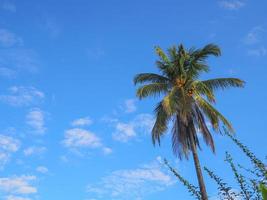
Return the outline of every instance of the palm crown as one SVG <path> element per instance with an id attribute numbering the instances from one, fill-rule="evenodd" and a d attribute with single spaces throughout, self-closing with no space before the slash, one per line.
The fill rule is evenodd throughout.
<path id="1" fill-rule="evenodd" d="M 207 125 L 207 121 L 209 121 L 214 131 L 218 132 L 221 125 L 223 125 L 231 132 L 233 132 L 232 124 L 218 111 L 214 108 L 215 98 L 214 91 L 218 89 L 224 89 L 230 87 L 244 87 L 244 81 L 236 78 L 220 78 L 205 80 L 199 80 L 199 77 L 202 72 L 208 72 L 210 68 L 207 64 L 206 60 L 210 55 L 217 56 L 221 54 L 219 47 L 213 44 L 209 44 L 200 49 L 191 48 L 187 50 L 181 45 L 167 49 L 169 54 L 165 54 L 161 48 L 157 47 L 156 52 L 160 59 L 156 63 L 157 68 L 160 70 L 161 74 L 149 73 L 142 73 L 135 76 L 134 83 L 140 85 L 137 91 L 137 96 L 141 99 L 151 96 L 164 96 L 155 109 L 155 114 L 156 118 L 154 126 L 152 130 L 152 140 L 154 145 L 158 142 L 160 145 L 160 139 L 168 129 L 169 120 L 173 120 L 172 135 L 172 147 L 175 154 L 181 158 L 185 155 L 186 159 L 192 149 L 192 141 L 189 136 L 193 136 L 194 146 L 200 147 L 197 133 L 200 133 L 208 146 L 215 152 L 213 139 L 210 131 Z"/>

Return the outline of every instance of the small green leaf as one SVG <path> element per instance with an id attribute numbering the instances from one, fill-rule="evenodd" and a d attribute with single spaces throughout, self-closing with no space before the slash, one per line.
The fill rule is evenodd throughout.
<path id="1" fill-rule="evenodd" d="M 261 184 L 260 185 L 260 189 L 262 193 L 263 199 L 263 200 L 267 200 L 267 187 L 265 185 Z"/>

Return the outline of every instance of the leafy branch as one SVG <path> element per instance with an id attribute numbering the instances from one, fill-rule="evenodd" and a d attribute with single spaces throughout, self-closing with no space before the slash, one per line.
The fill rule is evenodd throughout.
<path id="1" fill-rule="evenodd" d="M 178 179 L 185 187 L 187 187 L 188 190 L 191 194 L 193 196 L 197 199 L 199 200 L 203 200 L 201 198 L 201 195 L 199 191 L 198 187 L 195 186 L 188 181 L 184 178 L 172 167 L 170 165 L 166 159 L 164 159 L 164 163 L 169 169 Z"/>

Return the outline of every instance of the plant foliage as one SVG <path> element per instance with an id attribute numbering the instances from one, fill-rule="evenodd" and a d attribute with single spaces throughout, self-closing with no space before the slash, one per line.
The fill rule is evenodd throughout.
<path id="1" fill-rule="evenodd" d="M 208 146 L 215 152 L 215 145 L 210 131 L 206 124 L 206 119 L 210 122 L 214 131 L 219 132 L 220 124 L 224 125 L 231 132 L 233 132 L 232 125 L 213 105 L 216 101 L 214 92 L 219 89 L 225 89 L 231 87 L 243 87 L 245 82 L 237 78 L 218 78 L 206 80 L 199 80 L 200 75 L 209 71 L 210 67 L 207 63 L 208 56 L 220 56 L 221 52 L 219 47 L 213 44 L 209 44 L 199 49 L 193 48 L 185 49 L 183 45 L 175 46 L 169 48 L 166 54 L 160 47 L 156 47 L 156 53 L 160 59 L 156 62 L 156 66 L 160 72 L 159 74 L 153 73 L 145 73 L 137 74 L 134 79 L 134 84 L 139 85 L 136 94 L 141 99 L 151 96 L 161 96 L 162 98 L 155 108 L 155 113 L 156 119 L 152 131 L 152 138 L 153 144 L 160 143 L 160 139 L 166 132 L 168 128 L 168 124 L 170 120 L 174 121 L 172 129 L 172 142 L 173 152 L 180 158 L 184 157 L 187 158 L 192 148 L 189 135 L 193 135 L 195 146 L 200 147 L 199 141 L 197 133 L 201 134 Z"/>

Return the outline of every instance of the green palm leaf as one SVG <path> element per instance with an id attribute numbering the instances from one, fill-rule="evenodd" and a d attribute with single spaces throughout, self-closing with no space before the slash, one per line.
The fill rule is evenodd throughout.
<path id="1" fill-rule="evenodd" d="M 137 89 L 137 93 L 136 93 L 140 100 L 141 99 L 146 98 L 146 97 L 151 96 L 156 96 L 162 94 L 166 94 L 168 92 L 168 88 L 169 88 L 168 84 L 164 83 L 152 83 L 150 84 L 149 84 L 142 86 Z"/>
<path id="2" fill-rule="evenodd" d="M 195 93 L 200 94 L 198 95 L 203 95 L 211 102 L 215 102 L 215 95 L 213 93 L 212 89 L 205 84 L 201 81 L 195 81 L 192 83 L 192 87 L 196 88 L 195 89 Z"/>
<path id="3" fill-rule="evenodd" d="M 157 141 L 160 145 L 160 139 L 163 134 L 167 131 L 168 123 L 170 117 L 166 111 L 165 110 L 162 102 L 160 102 L 157 106 L 155 110 L 156 120 L 152 130 L 152 141 L 154 145 L 155 145 Z"/>
<path id="4" fill-rule="evenodd" d="M 220 48 L 217 45 L 213 44 L 209 44 L 200 49 L 194 50 L 193 51 L 191 50 L 192 51 L 191 54 L 194 58 L 194 60 L 204 60 L 209 56 L 213 55 L 214 56 L 220 56 L 221 54 Z"/>
<path id="5" fill-rule="evenodd" d="M 140 84 L 147 82 L 158 83 L 166 83 L 170 80 L 167 77 L 160 75 L 152 73 L 143 73 L 136 75 L 134 78 L 134 83 L 135 85 L 139 83 Z"/>
<path id="6" fill-rule="evenodd" d="M 207 116 L 210 120 L 213 123 L 215 120 L 216 124 L 212 124 L 216 129 L 218 126 L 217 122 L 218 123 L 220 121 L 225 125 L 230 132 L 234 132 L 234 130 L 230 122 L 218 111 L 208 102 L 203 98 L 200 96 L 196 96 L 196 101 L 199 106 Z"/>
<path id="7" fill-rule="evenodd" d="M 225 89 L 231 87 L 244 87 L 245 82 L 237 78 L 218 78 L 216 79 L 211 79 L 203 81 L 201 82 L 204 84 L 209 88 L 212 90 L 221 89 Z"/>
<path id="8" fill-rule="evenodd" d="M 261 184 L 260 185 L 260 189 L 262 193 L 263 200 L 267 200 L 267 187 L 265 185 Z"/>

